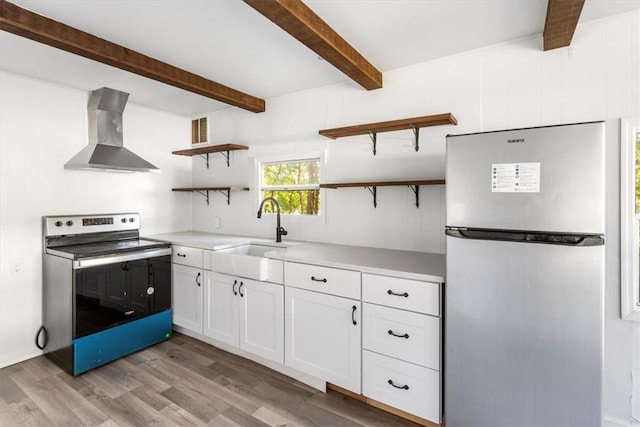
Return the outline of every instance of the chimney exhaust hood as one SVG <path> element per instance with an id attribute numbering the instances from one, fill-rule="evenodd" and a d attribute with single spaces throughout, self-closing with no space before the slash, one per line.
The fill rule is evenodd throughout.
<path id="1" fill-rule="evenodd" d="M 127 149 L 123 145 L 122 116 L 129 94 L 109 88 L 104 87 L 91 92 L 88 103 L 88 115 L 89 145 L 83 149 L 65 164 L 64 169 L 100 170 L 124 172 L 161 172 L 158 168 Z"/>

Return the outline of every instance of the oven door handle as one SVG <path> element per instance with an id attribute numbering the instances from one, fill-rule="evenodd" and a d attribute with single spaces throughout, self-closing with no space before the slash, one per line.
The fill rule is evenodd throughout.
<path id="1" fill-rule="evenodd" d="M 100 257 L 84 259 L 73 261 L 73 269 L 79 269 L 124 262 L 145 259 L 167 255 L 171 255 L 171 247 L 166 248 L 159 248 L 142 251 L 138 251 L 121 255 L 112 255 Z"/>

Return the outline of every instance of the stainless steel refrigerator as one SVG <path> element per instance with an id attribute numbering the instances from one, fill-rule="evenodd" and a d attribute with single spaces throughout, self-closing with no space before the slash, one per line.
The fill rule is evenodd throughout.
<path id="1" fill-rule="evenodd" d="M 605 157 L 604 122 L 587 123 L 448 136 L 446 164 L 446 246 L 444 415 L 447 427 L 520 426 L 532 427 L 601 426 L 602 404 L 605 193 L 604 173 Z"/>

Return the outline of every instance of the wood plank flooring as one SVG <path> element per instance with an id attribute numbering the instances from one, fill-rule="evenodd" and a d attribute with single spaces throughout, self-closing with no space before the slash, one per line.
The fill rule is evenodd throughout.
<path id="1" fill-rule="evenodd" d="M 375 426 L 396 427 L 417 425 L 333 391 L 325 394 L 262 366 L 176 332 L 170 340 L 139 352 L 74 378 L 42 356 L 0 370 L 0 426 L 99 426 L 103 427 L 122 426 L 325 426 L 336 427 Z"/>

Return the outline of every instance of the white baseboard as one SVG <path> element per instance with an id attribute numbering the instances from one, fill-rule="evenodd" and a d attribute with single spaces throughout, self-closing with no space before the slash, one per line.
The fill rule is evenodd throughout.
<path id="1" fill-rule="evenodd" d="M 0 368 L 4 368 L 33 358 L 37 357 L 45 353 L 39 350 L 31 350 L 21 354 L 13 354 L 8 357 L 4 357 L 0 358 Z"/>
<path id="2" fill-rule="evenodd" d="M 604 415 L 603 423 L 603 427 L 635 427 L 640 426 L 640 424 L 634 423 L 632 425 L 631 421 L 618 418 L 606 415 Z"/>

